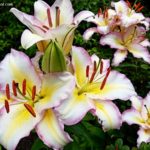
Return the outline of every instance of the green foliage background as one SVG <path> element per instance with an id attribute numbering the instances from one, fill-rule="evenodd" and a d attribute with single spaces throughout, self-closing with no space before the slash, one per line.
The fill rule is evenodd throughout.
<path id="1" fill-rule="evenodd" d="M 92 116 L 89 112 L 81 123 L 73 126 L 65 127 L 65 129 L 71 136 L 74 141 L 65 146 L 64 150 L 126 150 L 137 150 L 136 145 L 137 134 L 138 126 L 134 125 L 130 126 L 124 123 L 120 130 L 112 130 L 105 132 L 101 129 L 101 125 L 98 123 L 97 118 Z M 7 53 L 10 52 L 10 49 L 13 48 L 23 51 L 31 57 L 35 54 L 36 49 L 35 45 L 26 51 L 21 47 L 20 41 L 21 33 L 26 27 L 19 22 L 9 11 L 11 7 L 7 6 L 0 6 L 0 60 L 2 60 Z M 133 58 L 133 56 L 129 54 L 127 60 L 118 67 L 113 68 L 125 74 L 130 79 L 134 86 L 136 91 L 140 96 L 145 97 L 150 89 L 150 66 L 141 59 Z M 88 42 L 85 42 L 82 37 L 83 32 L 89 27 L 94 25 L 93 24 L 82 22 L 76 31 L 74 41 L 74 45 L 81 46 L 88 50 L 90 54 L 96 53 L 100 58 L 108 58 L 112 60 L 113 55 L 115 50 L 111 49 L 107 46 L 104 47 L 99 45 L 99 35 L 95 34 Z M 90 10 L 96 13 L 99 8 L 104 8 L 110 5 L 110 0 L 71 0 L 76 13 L 82 10 Z M 49 149 L 37 138 L 36 132 L 32 132 L 29 137 L 22 139 L 19 144 L 17 150 L 38 150 L 40 149 L 45 150 Z M 0 4 L 3 3 L 12 3 L 12 5 L 20 10 L 33 15 L 33 4 L 35 0 L 6 0 L 4 1 L 0 0 Z M 118 100 L 114 101 L 122 111 L 130 107 L 130 101 L 125 102 Z M 145 6 L 142 12 L 146 16 L 150 16 L 150 12 L 148 6 L 148 1 L 144 0 L 138 0 Z M 150 144 L 146 144 L 142 143 L 139 150 L 150 150 Z M 48 0 L 45 2 L 52 4 L 54 0 Z M 150 38 L 150 34 L 148 32 L 147 36 Z"/>

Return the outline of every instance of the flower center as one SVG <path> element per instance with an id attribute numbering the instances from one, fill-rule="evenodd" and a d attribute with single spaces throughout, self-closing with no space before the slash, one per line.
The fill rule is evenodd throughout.
<path id="1" fill-rule="evenodd" d="M 92 70 L 92 74 L 90 75 L 90 68 L 89 64 L 86 68 L 86 72 L 87 82 L 79 89 L 78 94 L 79 95 L 83 93 L 85 93 L 94 89 L 97 88 L 97 83 L 99 86 L 99 90 L 103 90 L 107 81 L 107 79 L 110 73 L 110 69 L 109 67 L 105 73 L 103 69 L 103 61 L 96 63 L 96 62 L 95 60 L 93 66 Z"/>
<path id="2" fill-rule="evenodd" d="M 6 98 L 4 102 L 6 111 L 8 114 L 10 111 L 10 105 L 9 103 L 14 99 L 16 99 L 18 102 L 14 104 L 16 105 L 19 104 L 24 104 L 24 106 L 34 118 L 35 116 L 36 118 L 36 114 L 34 110 L 34 105 L 39 99 L 41 97 L 36 94 L 36 86 L 34 85 L 31 90 L 29 87 L 27 90 L 27 84 L 26 79 L 24 79 L 21 86 L 13 80 L 12 83 L 12 92 L 10 92 L 10 85 L 8 84 L 6 84 L 5 90 Z"/>

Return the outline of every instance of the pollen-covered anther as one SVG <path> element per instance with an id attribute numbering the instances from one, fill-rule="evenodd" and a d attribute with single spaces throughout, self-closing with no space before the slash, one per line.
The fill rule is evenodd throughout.
<path id="1" fill-rule="evenodd" d="M 93 72 L 90 79 L 90 84 L 92 82 L 95 76 L 97 70 L 96 65 L 96 61 L 94 61 Z"/>
<path id="2" fill-rule="evenodd" d="M 7 99 L 9 100 L 10 98 L 10 91 L 9 84 L 6 84 L 5 90 Z"/>
<path id="3" fill-rule="evenodd" d="M 33 117 L 36 117 L 36 114 L 33 108 L 31 108 L 33 107 L 28 104 L 26 102 L 24 105 L 25 107 L 28 111 Z"/>
<path id="4" fill-rule="evenodd" d="M 38 28 L 44 32 L 45 33 L 46 33 L 46 29 L 45 31 L 42 27 L 40 27 L 34 24 L 33 26 L 37 27 Z"/>
<path id="5" fill-rule="evenodd" d="M 52 21 L 50 9 L 48 7 L 47 11 L 47 15 L 48 19 L 49 27 L 52 27 L 53 26 Z"/>
<path id="6" fill-rule="evenodd" d="M 12 84 L 12 88 L 14 96 L 17 96 L 17 84 L 13 79 Z"/>
<path id="7" fill-rule="evenodd" d="M 24 79 L 22 83 L 22 93 L 25 97 L 26 93 L 26 79 Z"/>
<path id="8" fill-rule="evenodd" d="M 139 12 L 145 7 L 143 6 L 142 6 L 140 2 L 139 3 L 134 5 L 135 11 Z"/>
<path id="9" fill-rule="evenodd" d="M 104 12 L 104 18 L 108 18 L 108 10 L 107 8 Z"/>
<path id="10" fill-rule="evenodd" d="M 58 7 L 56 7 L 56 26 L 59 26 L 60 24 L 60 8 Z"/>
<path id="11" fill-rule="evenodd" d="M 103 79 L 102 83 L 100 87 L 100 89 L 101 91 L 104 87 L 106 83 L 106 82 L 111 70 L 111 68 L 109 68 L 108 67 L 107 72 L 104 79 Z"/>
<path id="12" fill-rule="evenodd" d="M 32 100 L 34 101 L 36 94 L 36 86 L 33 86 L 32 91 Z"/>
<path id="13" fill-rule="evenodd" d="M 44 25 L 42 27 L 47 30 L 49 30 L 49 27 L 48 27 Z"/>
<path id="14" fill-rule="evenodd" d="M 145 6 L 141 6 L 140 8 L 135 11 L 140 12 L 144 7 Z"/>
<path id="15" fill-rule="evenodd" d="M 87 65 L 86 70 L 86 76 L 88 79 L 89 75 L 89 65 Z"/>
<path id="16" fill-rule="evenodd" d="M 102 74 L 103 70 L 103 61 L 101 61 L 100 66 L 100 74 Z"/>
<path id="17" fill-rule="evenodd" d="M 5 101 L 5 108 L 7 113 L 9 113 L 10 110 L 9 105 L 9 103 L 6 99 Z"/>

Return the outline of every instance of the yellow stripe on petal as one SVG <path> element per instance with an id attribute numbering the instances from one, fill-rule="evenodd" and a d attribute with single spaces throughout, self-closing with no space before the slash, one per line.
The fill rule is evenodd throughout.
<path id="1" fill-rule="evenodd" d="M 1 122 L 0 123 L 0 142 L 6 149 L 10 150 L 15 149 L 15 148 L 19 142 L 23 137 L 28 136 L 30 132 L 40 120 L 40 118 L 38 115 L 38 113 L 36 117 L 33 117 L 26 109 L 26 108 L 21 104 L 19 105 L 11 105 L 10 110 L 10 112 L 8 113 L 5 112 L 5 108 L 3 111 L 1 116 L 0 117 Z"/>
<path id="2" fill-rule="evenodd" d="M 50 109 L 46 111 L 43 118 L 37 126 L 36 130 L 37 132 L 37 133 L 41 139 L 47 146 L 52 147 L 58 149 L 62 148 L 62 147 L 70 141 L 69 135 L 65 132 L 64 133 L 63 126 L 59 120 L 57 118 L 55 114 L 52 109 Z"/>

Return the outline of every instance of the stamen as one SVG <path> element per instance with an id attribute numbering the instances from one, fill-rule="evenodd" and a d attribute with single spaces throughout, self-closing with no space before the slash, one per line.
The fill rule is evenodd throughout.
<path id="1" fill-rule="evenodd" d="M 108 18 L 108 9 L 106 9 L 104 13 L 104 18 Z"/>
<path id="2" fill-rule="evenodd" d="M 86 68 L 86 76 L 88 79 L 89 75 L 89 64 Z"/>
<path id="3" fill-rule="evenodd" d="M 42 28 L 36 25 L 32 25 L 38 28 L 44 32 L 45 33 L 47 32 Z"/>
<path id="4" fill-rule="evenodd" d="M 96 61 L 94 61 L 94 66 L 92 75 L 90 79 L 90 84 L 92 82 L 95 76 L 96 72 Z"/>
<path id="5" fill-rule="evenodd" d="M 60 11 L 59 7 L 56 7 L 56 27 L 60 25 Z"/>
<path id="6" fill-rule="evenodd" d="M 14 96 L 17 96 L 17 89 L 15 81 L 13 79 L 12 86 Z"/>
<path id="7" fill-rule="evenodd" d="M 33 117 L 36 117 L 36 114 L 32 107 L 33 106 L 28 105 L 30 104 L 25 103 L 24 105 L 25 107 Z"/>
<path id="8" fill-rule="evenodd" d="M 98 12 L 98 16 L 99 18 L 102 13 L 102 9 L 100 8 L 99 8 Z"/>
<path id="9" fill-rule="evenodd" d="M 101 61 L 100 68 L 100 74 L 102 74 L 103 70 L 103 61 Z"/>
<path id="10" fill-rule="evenodd" d="M 52 27 L 53 26 L 52 21 L 50 9 L 47 9 L 47 15 L 48 19 L 49 27 Z"/>
<path id="11" fill-rule="evenodd" d="M 147 109 L 146 110 L 148 115 L 148 117 L 150 117 L 150 113 L 146 105 L 143 106 Z"/>
<path id="12" fill-rule="evenodd" d="M 139 3 L 134 5 L 135 9 L 138 9 L 141 5 L 140 1 Z"/>
<path id="13" fill-rule="evenodd" d="M 135 11 L 140 12 L 144 7 L 145 6 L 141 6 L 140 8 Z"/>
<path id="14" fill-rule="evenodd" d="M 32 100 L 34 101 L 36 93 L 36 86 L 33 86 L 32 91 Z"/>
<path id="15" fill-rule="evenodd" d="M 5 101 L 5 108 L 7 113 L 9 113 L 10 110 L 9 105 L 9 103 L 6 99 Z"/>
<path id="16" fill-rule="evenodd" d="M 126 1 L 126 2 L 129 7 L 130 9 L 131 7 L 131 3 L 127 0 Z"/>
<path id="17" fill-rule="evenodd" d="M 100 89 L 101 91 L 103 89 L 106 83 L 106 82 L 111 70 L 112 69 L 108 68 L 106 75 L 102 82 Z"/>
<path id="18" fill-rule="evenodd" d="M 46 29 L 46 30 L 50 30 L 49 29 L 47 26 L 43 25 L 42 27 Z"/>
<path id="19" fill-rule="evenodd" d="M 9 84 L 6 84 L 6 96 L 9 101 L 10 98 L 10 91 Z"/>
<path id="20" fill-rule="evenodd" d="M 26 93 L 26 79 L 24 79 L 22 83 L 22 93 L 25 97 Z"/>

